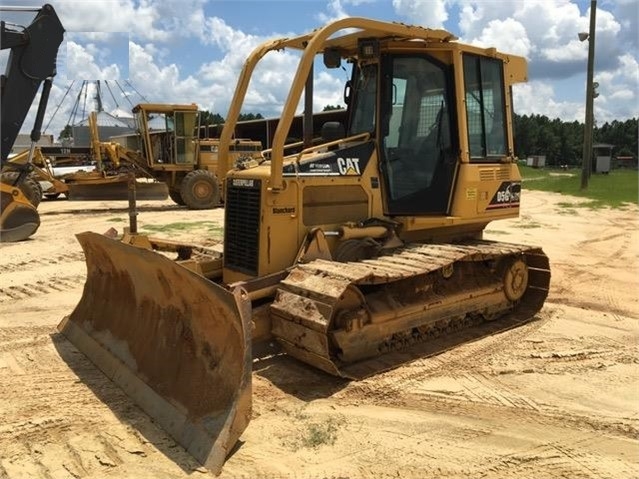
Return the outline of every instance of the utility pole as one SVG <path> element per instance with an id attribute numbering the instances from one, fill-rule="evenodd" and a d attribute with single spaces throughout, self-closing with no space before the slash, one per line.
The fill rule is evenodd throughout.
<path id="1" fill-rule="evenodd" d="M 588 48 L 587 78 L 586 89 L 586 104 L 585 115 L 584 138 L 582 166 L 581 189 L 587 189 L 592 167 L 593 122 L 594 122 L 593 106 L 594 94 L 594 80 L 593 82 L 594 69 L 596 10 L 596 0 L 591 0 L 590 13 L 590 25 L 588 34 L 580 33 L 578 38 L 582 41 L 587 39 L 589 43 Z"/>

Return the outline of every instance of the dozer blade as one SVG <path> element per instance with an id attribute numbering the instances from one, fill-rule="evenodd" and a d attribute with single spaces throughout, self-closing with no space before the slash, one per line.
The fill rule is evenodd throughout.
<path id="1" fill-rule="evenodd" d="M 86 256 L 87 278 L 82 297 L 72 314 L 64 318 L 58 328 L 69 340 L 135 401 L 193 456 L 215 474 L 219 473 L 226 457 L 249 422 L 251 413 L 251 349 L 250 328 L 251 306 L 246 293 L 238 288 L 231 292 L 190 271 L 157 253 L 127 245 L 95 233 L 88 232 L 77 235 Z"/>
<path id="2" fill-rule="evenodd" d="M 72 183 L 68 184 L 69 190 L 67 194 L 68 199 L 72 201 L 94 201 L 127 200 L 129 195 L 127 182 L 106 182 L 104 183 Z M 165 183 L 157 182 L 144 183 L 142 182 L 136 182 L 136 200 L 164 200 L 168 198 L 168 188 Z"/>
<path id="3" fill-rule="evenodd" d="M 15 242 L 25 240 L 35 233 L 40 225 L 40 217 L 35 207 L 20 193 L 19 189 L 2 184 L 2 188 L 0 200 L 0 242 Z"/>

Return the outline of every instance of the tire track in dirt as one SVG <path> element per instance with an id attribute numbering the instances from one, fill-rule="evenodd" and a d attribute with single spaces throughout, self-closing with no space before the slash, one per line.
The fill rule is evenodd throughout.
<path id="1" fill-rule="evenodd" d="M 612 233 L 607 229 L 600 235 L 586 241 L 579 242 L 575 248 L 585 260 L 585 264 L 580 261 L 562 262 L 557 264 L 563 271 L 564 276 L 570 281 L 559 282 L 551 285 L 550 299 L 555 301 L 560 300 L 562 304 L 567 304 L 582 308 L 611 314 L 614 321 L 621 321 L 624 317 L 632 317 L 637 314 L 635 310 L 630 309 L 626 305 L 627 301 L 619 300 L 624 291 L 620 290 L 617 283 L 605 273 L 607 269 L 625 271 L 628 265 L 634 263 L 636 259 L 628 256 L 636 255 L 631 232 Z M 583 294 L 578 296 L 573 292 L 586 286 L 592 293 L 588 299 L 582 299 Z M 606 243 L 615 240 L 614 248 L 607 248 L 601 243 Z M 593 264 L 589 262 L 589 258 L 598 258 Z"/>
<path id="2" fill-rule="evenodd" d="M 72 262 L 84 262 L 84 255 L 82 251 L 77 251 L 75 252 L 63 253 L 45 257 L 39 257 L 12 263 L 0 265 L 0 274 L 4 274 L 14 272 L 18 272 L 28 270 L 36 270 L 44 266 L 50 266 Z"/>
<path id="3" fill-rule="evenodd" d="M 501 380 L 499 374 L 486 360 L 493 355 L 500 357 L 515 345 L 520 344 L 543 327 L 555 314 L 547 309 L 540 313 L 541 319 L 515 329 L 472 343 L 467 344 L 438 356 L 422 359 L 370 379 L 350 384 L 335 396 L 348 402 L 364 403 L 437 412 L 448 414 L 454 411 L 464 416 L 484 418 L 487 409 L 500 411 L 489 415 L 511 415 L 516 423 L 527 422 L 532 424 L 554 426 L 568 423 L 577 428 L 594 428 L 625 437 L 631 437 L 638 432 L 636 425 L 631 421 L 575 415 L 571 416 L 564 411 L 555 411 L 537 403 L 534 399 L 519 393 Z M 594 350 L 586 358 L 582 355 L 562 357 L 550 355 L 546 361 L 562 363 L 561 371 L 570 372 L 565 365 L 566 361 L 575 363 L 574 372 L 600 368 L 602 358 L 608 358 L 614 362 L 625 362 L 629 361 L 627 348 L 620 352 L 619 345 L 608 342 L 607 350 Z M 432 390 L 424 389 L 430 379 L 444 380 L 445 385 L 453 385 L 451 390 Z M 581 364 L 585 358 L 589 364 Z"/>
<path id="4" fill-rule="evenodd" d="M 639 469 L 619 460 L 613 460 L 608 456 L 604 457 L 593 450 L 601 446 L 605 447 L 606 438 L 590 438 L 574 441 L 552 442 L 538 446 L 530 450 L 506 456 L 499 459 L 486 467 L 484 472 L 485 476 L 510 477 L 534 477 L 538 478 L 579 477 L 602 479 L 635 478 Z"/>
<path id="5" fill-rule="evenodd" d="M 405 394 L 403 407 L 418 410 L 428 411 L 436 414 L 451 415 L 473 418 L 496 418 L 508 424 L 516 425 L 517 429 L 527 425 L 544 428 L 562 428 L 568 430 L 605 432 L 612 441 L 618 438 L 635 440 L 639 432 L 639 426 L 636 421 L 631 418 L 619 419 L 570 412 L 560 408 L 518 408 L 506 407 L 495 402 L 477 402 L 469 401 L 464 398 L 450 397 L 425 397 L 420 393 Z"/>
<path id="6" fill-rule="evenodd" d="M 50 335 L 53 329 L 49 326 L 18 326 L 14 327 L 6 327 L 0 328 L 0 355 L 5 352 L 21 350 L 27 347 L 39 347 L 50 343 Z"/>
<path id="7" fill-rule="evenodd" d="M 8 286 L 0 288 L 0 304 L 10 302 L 31 298 L 39 295 L 67 291 L 76 288 L 84 283 L 85 279 L 85 275 L 77 274 L 75 275 L 57 276 L 47 279 L 38 280 L 34 282 L 17 285 Z"/>
<path id="8" fill-rule="evenodd" d="M 503 406 L 508 408 L 539 411 L 540 407 L 532 400 L 514 392 L 494 377 L 490 378 L 481 373 L 466 373 L 459 375 L 453 375 L 452 378 L 457 379 L 467 393 L 469 393 L 468 399 L 472 401 L 475 400 L 482 403 L 486 403 Z"/>

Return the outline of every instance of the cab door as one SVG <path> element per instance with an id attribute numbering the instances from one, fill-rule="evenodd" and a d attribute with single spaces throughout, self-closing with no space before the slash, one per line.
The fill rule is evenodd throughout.
<path id="1" fill-rule="evenodd" d="M 197 161 L 197 138 L 196 134 L 199 126 L 199 112 L 195 111 L 176 111 L 174 115 L 174 162 L 178 164 L 195 164 Z"/>
<path id="2" fill-rule="evenodd" d="M 384 55 L 381 65 L 381 115 L 380 140 L 381 166 L 385 184 L 385 213 L 390 216 L 396 215 L 447 214 L 457 165 L 456 156 L 458 149 L 455 138 L 451 133 L 454 111 L 452 73 L 450 67 L 426 55 Z"/>

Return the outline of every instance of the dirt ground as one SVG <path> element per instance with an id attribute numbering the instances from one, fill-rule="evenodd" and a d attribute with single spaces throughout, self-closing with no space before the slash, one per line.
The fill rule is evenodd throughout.
<path id="1" fill-rule="evenodd" d="M 552 274 L 550 297 L 540 313 L 526 325 L 359 382 L 347 382 L 327 376 L 283 355 L 254 365 L 254 418 L 223 469 L 222 478 L 422 478 L 426 477 L 543 478 L 639 478 L 639 226 L 639 207 L 593 210 L 578 207 L 578 199 L 547 193 L 524 191 L 521 218 L 490 224 L 487 238 L 542 246 L 551 260 Z M 126 202 L 68 202 L 63 200 L 41 203 L 42 227 L 30 241 L 0 246 L 0 478 L 173 478 L 210 476 L 55 330 L 60 319 L 73 310 L 81 295 L 85 274 L 83 255 L 73 234 L 88 230 L 103 232 L 112 227 L 121 231 L 127 220 Z M 186 211 L 166 202 L 141 203 L 140 225 L 206 221 L 203 228 L 184 231 L 168 230 L 158 233 L 210 244 L 210 233 L 222 218 L 222 211 Z"/>

